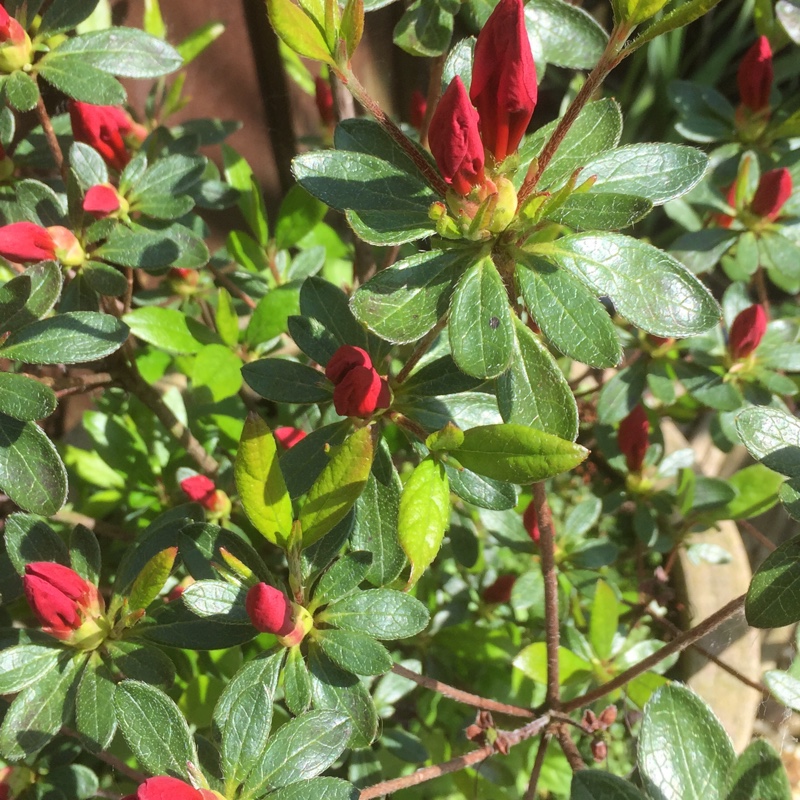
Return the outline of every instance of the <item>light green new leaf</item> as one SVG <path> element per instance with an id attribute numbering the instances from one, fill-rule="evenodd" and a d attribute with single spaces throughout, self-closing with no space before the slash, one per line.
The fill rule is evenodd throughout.
<path id="1" fill-rule="evenodd" d="M 278 462 L 277 445 L 268 426 L 257 414 L 251 413 L 246 420 L 236 457 L 234 467 L 235 480 L 245 514 L 257 530 L 271 542 L 285 548 L 290 539 L 293 516 L 291 500 Z"/>
<path id="2" fill-rule="evenodd" d="M 146 609 L 159 594 L 171 572 L 177 555 L 178 547 L 169 547 L 158 553 L 150 559 L 134 581 L 129 596 L 129 606 L 131 610 Z"/>
<path id="3" fill-rule="evenodd" d="M 620 609 L 616 595 L 611 587 L 604 580 L 599 580 L 596 585 L 590 620 L 589 641 L 596 656 L 603 661 L 608 660 L 611 655 L 613 642 L 618 627 Z"/>
<path id="4" fill-rule="evenodd" d="M 136 337 L 160 349 L 177 354 L 197 354 L 207 345 L 217 338 L 209 329 L 175 309 L 148 306 L 136 309 L 125 315 L 123 319 Z"/>
<path id="5" fill-rule="evenodd" d="M 333 65 L 330 51 L 324 35 L 316 23 L 308 13 L 289 0 L 267 0 L 267 7 L 270 21 L 277 34 L 287 45 L 299 55 Z"/>

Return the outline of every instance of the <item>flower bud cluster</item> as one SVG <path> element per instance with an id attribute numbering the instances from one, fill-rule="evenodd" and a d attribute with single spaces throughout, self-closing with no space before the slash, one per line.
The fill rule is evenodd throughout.
<path id="1" fill-rule="evenodd" d="M 374 368 L 368 353 L 361 348 L 349 345 L 342 345 L 334 354 L 326 366 L 325 375 L 335 386 L 333 396 L 334 407 L 339 415 L 368 418 L 377 410 L 388 408 L 390 404 L 390 391 L 386 379 L 380 376 Z"/>

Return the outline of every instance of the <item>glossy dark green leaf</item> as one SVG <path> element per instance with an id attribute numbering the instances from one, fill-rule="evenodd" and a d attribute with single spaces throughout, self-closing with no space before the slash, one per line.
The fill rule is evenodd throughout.
<path id="1" fill-rule="evenodd" d="M 220 754 L 223 775 L 227 781 L 238 784 L 243 782 L 252 768 L 257 765 L 267 744 L 271 728 L 273 699 L 271 690 L 262 683 L 253 682 L 242 689 L 230 703 L 225 724 L 222 730 L 221 750 Z"/>
<path id="2" fill-rule="evenodd" d="M 396 343 L 415 342 L 423 336 L 446 314 L 458 275 L 471 261 L 469 251 L 454 249 L 445 251 L 435 250 L 416 254 L 379 273 L 356 291 L 351 302 L 352 309 L 358 319 L 381 337 Z"/>
<path id="3" fill-rule="evenodd" d="M 495 510 L 508 510 L 514 508 L 517 502 L 517 490 L 515 486 L 507 482 L 497 481 L 478 475 L 468 470 L 458 470 L 446 463 L 445 467 L 452 492 L 462 499 L 480 508 Z"/>
<path id="4" fill-rule="evenodd" d="M 57 666 L 59 659 L 65 655 L 65 650 L 54 641 L 50 643 L 26 643 L 7 647 L 0 652 L 0 691 L 3 695 L 16 693 L 36 683 Z"/>
<path id="5" fill-rule="evenodd" d="M 293 247 L 323 219 L 327 211 L 327 207 L 309 194 L 299 186 L 293 186 L 286 195 L 281 204 L 275 228 L 275 234 L 276 246 L 279 250 Z"/>
<path id="6" fill-rule="evenodd" d="M 45 315 L 54 305 L 61 293 L 62 285 L 62 277 L 61 270 L 55 262 L 47 261 L 29 267 L 23 274 L 12 279 L 0 289 L 0 310 L 5 320 L 3 328 L 13 332 Z M 8 306 L 3 298 L 9 294 L 14 298 Z M 23 308 L 16 304 L 22 298 Z"/>
<path id="7" fill-rule="evenodd" d="M 515 355 L 508 370 L 496 380 L 498 405 L 504 421 L 533 427 L 571 441 L 576 438 L 578 431 L 578 412 L 571 389 L 551 354 L 532 331 L 515 317 Z"/>
<path id="8" fill-rule="evenodd" d="M 446 355 L 429 362 L 419 369 L 415 370 L 409 378 L 400 386 L 395 388 L 395 395 L 407 393 L 419 397 L 436 397 L 470 391 L 479 387 L 483 383 L 482 379 L 469 376 L 459 370 L 451 356 Z"/>
<path id="9" fill-rule="evenodd" d="M 758 568 L 752 579 L 747 595 L 745 610 L 748 623 L 753 627 L 764 628 L 780 627 L 800 620 L 800 536 L 796 536 L 783 544 L 770 554 Z"/>
<path id="10" fill-rule="evenodd" d="M 56 407 L 57 401 L 55 394 L 50 388 L 35 380 L 19 374 L 5 372 L 0 374 L 0 412 L 15 419 L 23 421 L 31 421 L 44 418 L 52 414 Z"/>
<path id="11" fill-rule="evenodd" d="M 471 266 L 461 278 L 452 297 L 449 322 L 449 333 L 452 355 L 457 366 L 468 374 L 478 378 L 495 378 L 507 369 L 512 357 L 514 346 L 514 331 L 507 293 L 502 280 L 490 257 L 486 257 Z"/>
<path id="12" fill-rule="evenodd" d="M 536 63 L 543 62 L 573 69 L 591 69 L 600 58 L 607 40 L 607 34 L 592 16 L 581 8 L 559 0 L 538 0 L 525 6 L 525 23 Z"/>
<path id="13" fill-rule="evenodd" d="M 782 410 L 764 406 L 754 406 L 743 411 L 736 419 L 736 429 L 743 442 L 752 456 L 774 470 L 790 477 L 800 477 L 800 421 L 795 417 Z"/>
<path id="14" fill-rule="evenodd" d="M 349 782 L 340 779 L 329 777 L 322 777 L 286 786 L 269 795 L 271 800 L 307 800 L 311 798 L 315 800 L 358 800 L 359 790 Z"/>
<path id="15" fill-rule="evenodd" d="M 300 294 L 300 314 L 317 320 L 334 336 L 339 345 L 348 344 L 359 346 L 371 352 L 373 343 L 370 336 L 355 318 L 348 304 L 348 299 L 343 291 L 329 282 L 319 277 L 312 277 L 304 280 Z"/>
<path id="16" fill-rule="evenodd" d="M 646 800 L 643 794 L 626 780 L 599 769 L 586 769 L 575 772 L 572 779 L 570 800 Z"/>
<path id="17" fill-rule="evenodd" d="M 66 500 L 67 490 L 67 477 L 65 468 L 53 444 L 44 432 L 35 423 L 19 421 L 0 413 L 0 488 L 18 505 L 25 510 L 47 516 L 59 510 Z"/>
<path id="18" fill-rule="evenodd" d="M 348 420 L 319 428 L 311 433 L 285 453 L 280 460 L 280 466 L 291 497 L 296 499 L 307 492 L 329 462 L 329 449 L 342 443 L 352 428 Z"/>
<path id="19" fill-rule="evenodd" d="M 326 364 L 338 349 L 339 343 L 333 335 L 316 319 L 304 316 L 289 316 L 287 320 L 287 327 L 289 334 L 301 351 L 311 359 L 320 364 Z"/>
<path id="20" fill-rule="evenodd" d="M 215 617 L 199 618 L 181 603 L 171 603 L 153 612 L 152 623 L 140 628 L 142 636 L 159 644 L 185 649 L 208 650 L 220 649 L 242 644 L 252 639 L 256 632 L 250 624 L 232 624 L 228 618 L 221 620 Z"/>
<path id="21" fill-rule="evenodd" d="M 648 795 L 665 800 L 722 800 L 725 796 L 725 786 L 735 762 L 735 754 L 728 735 L 705 702 L 690 690 L 679 684 L 671 684 L 658 689 L 652 696 L 645 707 L 638 745 L 638 765 Z"/>
<path id="22" fill-rule="evenodd" d="M 390 670 L 394 661 L 385 647 L 372 638 L 360 633 L 335 629 L 327 629 L 317 633 L 315 640 L 318 646 L 333 662 L 346 671 L 361 675 L 380 675 Z"/>
<path id="23" fill-rule="evenodd" d="M 74 100 L 82 102 L 93 102 L 105 105 L 119 105 L 125 102 L 127 96 L 124 87 L 113 76 L 85 61 L 81 56 L 55 51 L 50 53 L 40 62 L 39 75 L 50 84 Z"/>
<path id="24" fill-rule="evenodd" d="M 39 98 L 39 91 L 36 82 L 26 73 L 18 69 L 10 74 L 4 84 L 5 97 L 11 107 L 20 112 L 30 111 L 35 107 Z M 124 90 L 120 89 L 124 100 Z"/>
<path id="25" fill-rule="evenodd" d="M 450 43 L 453 31 L 453 16 L 459 9 L 459 3 L 439 2 L 435 0 L 416 0 L 407 9 L 395 27 L 393 40 L 396 45 L 412 55 L 427 57 L 436 57 L 446 52 Z"/>
<path id="26" fill-rule="evenodd" d="M 3 357 L 30 363 L 43 364 L 72 364 L 96 360 L 117 351 L 128 336 L 128 327 L 111 315 L 89 312 L 73 312 L 58 315 L 26 326 L 10 336 L 0 351 Z"/>
<path id="27" fill-rule="evenodd" d="M 193 612 L 202 618 L 211 618 L 219 622 L 225 622 L 229 624 L 244 625 L 250 622 L 244 606 L 246 588 L 233 585 L 224 581 L 198 581 L 190 585 L 181 596 L 181 601 Z"/>
<path id="28" fill-rule="evenodd" d="M 266 358 L 246 364 L 242 370 L 243 377 L 249 386 L 259 395 L 275 402 L 302 403 L 317 403 L 331 400 L 333 388 L 323 373 L 308 366 L 284 359 L 274 358 Z"/>
<path id="29" fill-rule="evenodd" d="M 607 295 L 621 314 L 642 329 L 660 336 L 674 336 L 683 337 L 703 332 L 717 324 L 721 313 L 718 306 L 706 288 L 673 257 L 645 242 L 619 234 L 587 234 L 564 237 L 549 245 L 537 247 L 540 252 L 571 272 L 600 295 Z"/>
<path id="30" fill-rule="evenodd" d="M 791 800 L 792 793 L 784 766 L 780 756 L 766 740 L 758 739 L 749 745 L 737 760 L 728 784 L 728 789 L 725 800 L 779 800 Z"/>
<path id="31" fill-rule="evenodd" d="M 141 642 L 120 640 L 109 643 L 108 650 L 115 673 L 125 678 L 141 681 L 165 688 L 171 687 L 175 676 L 175 667 L 171 659 L 164 654 L 159 648 Z"/>
<path id="32" fill-rule="evenodd" d="M 117 269 L 101 262 L 89 262 L 82 268 L 82 274 L 90 288 L 102 295 L 112 297 L 117 297 L 125 293 L 128 285 L 125 276 Z"/>
<path id="33" fill-rule="evenodd" d="M 76 702 L 76 725 L 81 741 L 90 752 L 97 753 L 105 750 L 110 744 L 114 736 L 117 725 L 114 706 L 114 698 L 116 687 L 113 675 L 96 651 L 89 658 L 78 687 Z"/>
<path id="34" fill-rule="evenodd" d="M 184 226 L 174 223 L 168 227 L 154 228 L 116 226 L 103 245 L 93 253 L 93 257 L 126 267 L 147 269 L 158 269 L 166 267 L 200 268 L 209 261 L 209 252 L 202 239 Z"/>
<path id="35" fill-rule="evenodd" d="M 600 421 L 605 424 L 612 424 L 625 418 L 641 400 L 646 385 L 647 371 L 646 364 L 640 360 L 620 370 L 604 385 L 599 398 L 597 409 Z"/>
<path id="36" fill-rule="evenodd" d="M 94 533 L 88 527 L 78 523 L 73 529 L 69 538 L 69 549 L 72 568 L 82 577 L 91 583 L 98 585 L 101 567 L 101 555 L 99 543 Z"/>
<path id="37" fill-rule="evenodd" d="M 73 29 L 90 16 L 98 4 L 98 0 L 55 0 L 44 13 L 38 33 L 50 36 Z"/>
<path id="38" fill-rule="evenodd" d="M 311 702 L 311 681 L 305 661 L 299 647 L 293 647 L 288 651 L 287 662 L 283 673 L 284 687 L 284 699 L 291 712 L 296 716 L 307 710 Z"/>
<path id="39" fill-rule="evenodd" d="M 363 551 L 354 551 L 344 555 L 334 563 L 332 567 L 325 572 L 316 585 L 313 595 L 313 601 L 318 606 L 334 602 L 356 591 L 359 585 L 364 581 L 372 563 L 372 553 Z"/>
<path id="40" fill-rule="evenodd" d="M 186 780 L 187 761 L 197 764 L 197 752 L 186 721 L 174 701 L 158 689 L 147 684 L 128 680 L 118 684 L 114 699 L 119 728 L 132 751 L 144 768 L 156 775 L 170 775 Z"/>
<path id="41" fill-rule="evenodd" d="M 5 529 L 5 547 L 14 568 L 21 577 L 25 573 L 25 564 L 40 561 L 51 561 L 70 567 L 70 554 L 62 538 L 43 520 L 31 514 L 15 513 L 7 518 Z"/>
<path id="42" fill-rule="evenodd" d="M 634 195 L 591 192 L 585 193 L 574 193 L 561 205 L 551 211 L 545 213 L 545 218 L 577 230 L 620 230 L 628 227 L 645 217 L 654 207 L 649 200 Z"/>
<path id="43" fill-rule="evenodd" d="M 429 619 L 428 611 L 422 603 L 410 595 L 390 589 L 371 589 L 351 595 L 329 606 L 320 617 L 331 625 L 352 632 L 360 632 L 381 640 L 391 640 L 407 638 L 418 633 L 427 626 Z"/>
<path id="44" fill-rule="evenodd" d="M 734 411 L 742 406 L 744 402 L 743 396 L 735 385 L 725 380 L 727 374 L 720 371 L 716 372 L 708 369 L 697 363 L 680 362 L 675 365 L 675 374 L 688 393 L 701 403 L 719 411 Z"/>

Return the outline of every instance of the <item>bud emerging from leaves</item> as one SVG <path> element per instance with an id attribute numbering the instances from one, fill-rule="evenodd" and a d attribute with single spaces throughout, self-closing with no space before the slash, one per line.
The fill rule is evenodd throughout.
<path id="1" fill-rule="evenodd" d="M 748 307 L 738 314 L 730 328 L 729 335 L 728 348 L 732 358 L 736 360 L 745 358 L 755 351 L 762 339 L 766 330 L 767 322 L 766 314 L 762 305 L 756 304 Z"/>
<path id="2" fill-rule="evenodd" d="M 114 106 L 99 106 L 71 100 L 68 105 L 73 133 L 75 140 L 89 145 L 99 152 L 108 165 L 121 171 L 131 159 L 125 138 L 134 139 L 140 143 L 147 136 L 147 131 L 140 125 L 134 122 L 130 115 L 121 108 Z"/>
<path id="3" fill-rule="evenodd" d="M 299 645 L 314 623 L 307 610 L 301 606 L 292 603 L 283 592 L 265 583 L 261 582 L 251 587 L 246 597 L 245 604 L 246 610 L 253 626 L 259 631 L 275 634 L 282 645 L 289 647 Z"/>
<path id="4" fill-rule="evenodd" d="M 531 501 L 526 508 L 523 515 L 523 525 L 529 536 L 535 544 L 539 543 L 541 535 L 538 522 L 538 515 L 534 501 Z"/>
<path id="5" fill-rule="evenodd" d="M 344 345 L 338 349 L 328 363 L 325 374 L 335 385 L 333 400 L 337 413 L 343 416 L 369 417 L 378 409 L 388 408 L 390 401 L 390 393 L 387 381 L 379 375 L 372 365 L 369 355 L 361 348 L 349 345 Z"/>
<path id="6" fill-rule="evenodd" d="M 51 260 L 55 258 L 55 245 L 51 236 L 45 228 L 30 222 L 15 222 L 0 228 L 0 256 L 10 261 L 17 262 L 38 262 L 44 260 Z"/>
<path id="7" fill-rule="evenodd" d="M 362 348 L 350 345 L 344 345 L 339 347 L 329 361 L 326 367 L 325 372 L 326 377 L 334 384 L 339 383 L 349 370 L 358 366 L 372 368 L 372 363 L 369 354 Z"/>
<path id="8" fill-rule="evenodd" d="M 769 108 L 770 95 L 773 81 L 773 65 L 772 52 L 769 41 L 766 36 L 760 36 L 745 54 L 740 63 L 737 75 L 737 81 L 741 103 L 752 112 L 758 112 Z"/>
<path id="9" fill-rule="evenodd" d="M 538 91 L 535 66 L 525 25 L 522 0 L 500 0 L 476 40 L 470 96 L 479 113 L 481 136 L 485 147 L 499 162 L 516 151 L 530 121 L 537 101 Z"/>
<path id="10" fill-rule="evenodd" d="M 483 601 L 491 604 L 504 603 L 508 603 L 511 597 L 511 593 L 517 577 L 512 574 L 501 575 L 489 586 L 484 589 L 482 596 Z"/>
<path id="11" fill-rule="evenodd" d="M 456 76 L 441 97 L 431 120 L 429 135 L 430 148 L 445 182 L 452 187 L 453 191 L 462 196 L 468 195 L 472 188 L 484 182 L 484 149 L 480 138 L 478 113 L 472 105 L 460 77 Z"/>
<path id="12" fill-rule="evenodd" d="M 207 789 L 196 789 L 183 781 L 173 777 L 160 776 L 147 779 L 138 789 L 136 794 L 128 796 L 122 800 L 214 800 L 224 797 L 217 792 Z"/>
<path id="13" fill-rule="evenodd" d="M 335 122 L 334 107 L 334 100 L 330 84 L 323 78 L 319 76 L 315 80 L 315 101 L 319 115 L 323 123 L 329 127 L 333 126 Z"/>
<path id="14" fill-rule="evenodd" d="M 792 194 L 792 182 L 791 175 L 786 167 L 765 172 L 761 177 L 756 191 L 750 206 L 751 213 L 768 220 L 773 221 L 778 217 L 783 206 Z"/>
<path id="15" fill-rule="evenodd" d="M 186 478 L 180 482 L 180 487 L 192 502 L 197 502 L 213 514 L 219 515 L 229 513 L 231 506 L 230 500 L 222 490 L 217 489 L 213 481 L 206 476 L 197 474 Z"/>
<path id="16" fill-rule="evenodd" d="M 51 238 L 54 246 L 55 256 L 64 266 L 71 267 L 76 267 L 81 265 L 85 260 L 85 253 L 79 241 L 73 232 L 68 228 L 61 226 L 51 226 L 46 229 Z"/>
<path id="17" fill-rule="evenodd" d="M 96 587 L 89 583 L 69 567 L 53 562 L 34 562 L 26 564 L 23 579 L 24 591 L 29 604 L 47 633 L 83 649 L 91 649 L 101 643 L 105 633 L 97 621 L 104 609 L 104 605 Z"/>
<path id="18" fill-rule="evenodd" d="M 31 62 L 32 54 L 32 44 L 29 36 L 19 22 L 8 14 L 4 7 L 0 4 L 0 72 L 10 73 L 22 68 Z"/>
<path id="19" fill-rule="evenodd" d="M 304 439 L 307 434 L 302 430 L 289 426 L 282 426 L 274 429 L 273 434 L 277 442 L 285 449 L 289 449 Z"/>
<path id="20" fill-rule="evenodd" d="M 649 428 L 649 421 L 645 410 L 640 403 L 631 412 L 620 424 L 617 436 L 619 448 L 626 458 L 627 467 L 630 472 L 640 472 L 649 444 L 648 432 Z"/>
<path id="21" fill-rule="evenodd" d="M 127 211 L 128 204 L 111 184 L 99 184 L 90 188 L 86 193 L 82 206 L 84 211 L 97 219 L 101 219 L 115 214 L 121 210 Z"/>

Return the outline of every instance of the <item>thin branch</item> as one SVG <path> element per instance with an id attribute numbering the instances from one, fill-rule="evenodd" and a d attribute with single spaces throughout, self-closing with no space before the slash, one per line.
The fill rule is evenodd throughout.
<path id="1" fill-rule="evenodd" d="M 681 652 L 717 628 L 742 610 L 746 595 L 743 594 L 731 601 L 698 625 L 679 636 L 651 655 L 604 684 L 563 704 L 560 710 L 567 712 L 579 709 L 609 694 L 650 669 L 672 654 Z"/>
<path id="2" fill-rule="evenodd" d="M 57 139 L 50 117 L 47 111 L 41 93 L 39 96 L 35 110 L 40 123 L 42 127 L 45 139 L 66 187 L 68 180 L 68 173 L 62 150 L 60 144 Z"/>
<path id="3" fill-rule="evenodd" d="M 134 287 L 134 272 L 132 268 L 125 268 L 126 288 L 125 294 L 123 300 L 123 315 L 127 314 L 131 309 Z"/>
<path id="4" fill-rule="evenodd" d="M 760 544 L 771 552 L 775 550 L 778 547 L 770 540 L 755 526 L 747 520 L 741 519 L 736 521 L 736 524 L 756 539 Z"/>
<path id="5" fill-rule="evenodd" d="M 764 274 L 763 268 L 759 266 L 753 276 L 753 281 L 755 289 L 759 299 L 759 303 L 763 306 L 768 319 L 771 317 L 770 308 L 769 297 Z"/>
<path id="6" fill-rule="evenodd" d="M 437 323 L 418 343 L 415 349 L 398 374 L 393 381 L 394 385 L 399 385 L 405 381 L 419 361 L 430 347 L 447 323 L 447 317 L 445 314 Z"/>
<path id="7" fill-rule="evenodd" d="M 242 290 L 231 281 L 220 269 L 219 269 L 209 262 L 208 267 L 214 276 L 215 280 L 221 284 L 229 293 L 242 301 L 252 310 L 256 309 L 257 303 Z"/>
<path id="8" fill-rule="evenodd" d="M 558 709 L 560 704 L 559 661 L 559 644 L 560 640 L 558 598 L 558 586 L 554 555 L 555 539 L 552 516 L 543 482 L 538 482 L 533 485 L 533 496 L 540 533 L 539 547 L 541 556 L 541 567 L 544 583 L 545 632 L 547 653 L 547 690 L 546 701 L 549 708 Z"/>
<path id="9" fill-rule="evenodd" d="M 395 674 L 413 681 L 419 685 L 457 701 L 483 710 L 495 712 L 513 716 L 532 719 L 536 716 L 531 710 L 516 706 L 503 703 L 476 695 L 456 688 L 432 678 L 415 673 L 398 664 L 394 664 L 392 670 Z"/>
<path id="10" fill-rule="evenodd" d="M 68 510 L 62 509 L 50 517 L 50 519 L 72 525 L 76 525 L 80 524 L 99 535 L 113 539 L 124 541 L 129 541 L 134 538 L 134 534 L 116 526 L 80 513 Z"/>
<path id="11" fill-rule="evenodd" d="M 92 754 L 97 758 L 110 766 L 119 773 L 124 775 L 137 783 L 142 783 L 148 779 L 148 775 L 130 767 L 123 761 L 115 756 L 105 751 Z M 72 738 L 79 739 L 78 734 L 70 728 L 62 727 L 61 733 Z"/>
<path id="12" fill-rule="evenodd" d="M 563 726 L 559 726 L 555 731 L 554 735 L 566 757 L 569 764 L 573 772 L 586 768 L 586 765 L 581 756 L 577 747 L 570 737 L 567 729 Z"/>
<path id="13" fill-rule="evenodd" d="M 530 779 L 523 800 L 535 800 L 536 796 L 536 792 L 542 769 L 545 759 L 549 742 L 551 738 L 550 734 L 545 734 L 540 741 Z"/>

